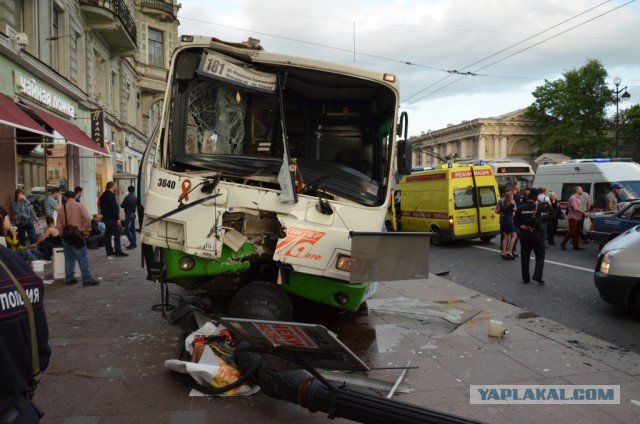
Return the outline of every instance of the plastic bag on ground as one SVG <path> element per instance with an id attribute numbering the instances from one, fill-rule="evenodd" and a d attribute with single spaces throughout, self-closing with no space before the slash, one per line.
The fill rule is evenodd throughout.
<path id="1" fill-rule="evenodd" d="M 216 326 L 212 323 L 207 323 L 202 327 L 195 331 L 185 339 L 185 349 L 192 354 L 192 361 L 185 361 L 173 359 L 165 361 L 165 367 L 174 371 L 189 375 L 201 385 L 208 385 L 214 388 L 221 388 L 237 381 L 241 376 L 234 364 L 230 364 L 218 355 L 223 355 L 227 360 L 233 356 L 229 351 L 229 343 L 222 342 L 227 331 L 224 326 Z M 219 396 L 248 396 L 259 391 L 259 386 L 243 385 L 225 392 Z M 213 351 L 212 346 L 216 349 L 217 354 Z"/>

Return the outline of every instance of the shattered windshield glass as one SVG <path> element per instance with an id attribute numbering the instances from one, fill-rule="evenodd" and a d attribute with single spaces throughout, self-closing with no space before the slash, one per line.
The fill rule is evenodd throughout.
<path id="1" fill-rule="evenodd" d="M 235 95 L 229 87 L 216 87 L 206 83 L 201 83 L 193 93 L 189 101 L 187 114 L 188 118 L 185 151 L 188 155 L 213 154 L 222 154 L 241 155 L 243 151 L 244 127 L 244 111 L 240 104 L 235 101 Z"/>
<path id="2" fill-rule="evenodd" d="M 260 184 L 283 190 L 281 164 L 288 159 L 287 169 L 295 169 L 297 189 L 305 188 L 305 194 L 315 195 L 319 192 L 328 197 L 343 198 L 367 205 L 377 205 L 383 202 L 391 148 L 390 141 L 395 111 L 395 93 L 382 85 L 354 77 L 308 69 L 269 65 L 256 70 L 256 64 L 249 64 L 206 50 L 196 57 L 183 59 L 184 68 L 179 68 L 173 88 L 173 102 L 170 137 L 171 163 L 176 171 L 205 169 L 220 171 L 222 179 L 241 177 L 246 181 L 259 177 Z M 320 178 L 322 183 L 309 184 Z"/>

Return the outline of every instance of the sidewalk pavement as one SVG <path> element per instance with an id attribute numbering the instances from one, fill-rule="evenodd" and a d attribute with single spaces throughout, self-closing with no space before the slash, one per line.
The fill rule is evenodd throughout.
<path id="1" fill-rule="evenodd" d="M 369 302 L 367 310 L 356 314 L 338 313 L 325 325 L 372 368 L 412 366 L 400 385 L 411 389 L 410 393 L 395 393 L 393 399 L 490 423 L 640 423 L 640 407 L 631 401 L 640 401 L 640 356 L 483 294 L 471 290 L 432 274 L 427 280 L 380 283 L 376 297 Z M 35 400 L 46 413 L 42 423 L 191 423 L 285 423 L 308 424 L 329 422 L 326 414 L 310 412 L 299 406 L 269 398 L 260 392 L 249 397 L 189 397 L 189 388 L 164 367 L 164 360 L 179 358 L 181 330 L 178 325 L 171 325 L 152 306 L 160 303 L 160 285 L 147 281 L 138 250 L 128 251 L 129 257 L 107 258 L 104 249 L 89 250 L 92 275 L 102 283 L 96 287 L 66 286 L 60 280 L 46 286 L 45 301 L 53 353 L 50 365 L 36 393 Z M 469 404 L 469 385 L 481 384 L 572 385 L 621 385 L 621 403 L 617 405 L 474 405 Z M 371 370 L 367 376 L 395 383 L 402 370 Z M 490 319 L 502 321 L 508 333 L 502 338 L 488 337 Z M 181 288 L 169 285 L 172 299 L 184 293 Z M 544 287 L 522 285 L 524 290 L 540 290 L 544 296 Z M 45 269 L 45 278 L 52 273 L 49 264 Z M 366 392 L 372 389 L 349 386 Z M 334 419 L 339 424 L 349 420 Z"/>

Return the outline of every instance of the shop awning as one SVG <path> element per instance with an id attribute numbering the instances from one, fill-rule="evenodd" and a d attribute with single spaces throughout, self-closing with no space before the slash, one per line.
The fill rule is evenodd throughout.
<path id="1" fill-rule="evenodd" d="M 16 105 L 12 99 L 3 94 L 0 94 L 0 123 L 41 135 L 50 137 L 53 135 L 48 132 Z"/>
<path id="2" fill-rule="evenodd" d="M 41 118 L 45 122 L 64 137 L 68 143 L 75 145 L 82 148 L 90 150 L 101 155 L 110 156 L 106 149 L 100 146 L 80 129 L 75 125 L 55 116 L 36 107 L 29 105 L 29 108 Z"/>

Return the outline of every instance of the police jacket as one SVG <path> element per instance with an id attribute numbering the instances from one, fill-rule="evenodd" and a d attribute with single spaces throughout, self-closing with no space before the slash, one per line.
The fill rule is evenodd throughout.
<path id="1" fill-rule="evenodd" d="M 7 410 L 24 392 L 33 376 L 32 362 L 31 339 L 28 315 L 20 294 L 4 269 L 0 266 L 0 414 Z M 23 259 L 5 247 L 0 245 L 0 259 L 11 271 L 24 289 L 32 304 L 35 318 L 39 357 L 40 370 L 44 371 L 48 365 L 51 352 L 48 342 L 49 337 L 47 322 L 43 305 L 44 290 L 42 281 L 27 265 Z"/>
<path id="2" fill-rule="evenodd" d="M 100 197 L 99 201 L 101 212 L 104 218 L 111 219 L 120 219 L 120 208 L 118 204 L 114 193 L 110 190 L 106 190 Z"/>
<path id="3" fill-rule="evenodd" d="M 527 200 L 524 204 L 517 209 L 514 216 L 514 222 L 516 227 L 522 232 L 542 232 L 542 221 L 540 208 L 536 202 L 532 200 Z"/>

